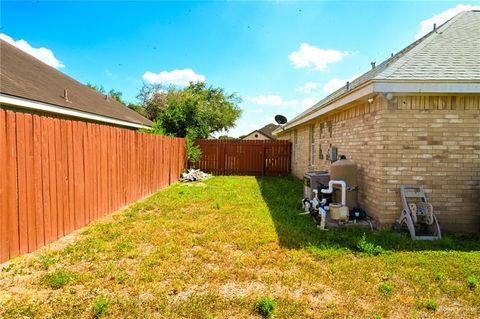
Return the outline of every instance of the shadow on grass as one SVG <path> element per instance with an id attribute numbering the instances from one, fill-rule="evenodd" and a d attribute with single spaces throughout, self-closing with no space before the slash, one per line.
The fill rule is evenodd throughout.
<path id="1" fill-rule="evenodd" d="M 301 181 L 291 176 L 283 177 L 257 177 L 257 182 L 272 217 L 280 243 L 284 247 L 295 249 L 312 246 L 322 249 L 344 249 L 357 250 L 357 244 L 365 233 L 367 242 L 380 246 L 389 251 L 413 251 L 432 250 L 441 251 L 480 251 L 480 236 L 457 236 L 445 234 L 442 240 L 436 241 L 412 241 L 408 234 L 399 234 L 392 231 L 372 231 L 357 228 L 322 231 L 318 230 L 312 219 L 309 215 L 299 216 L 303 191 Z"/>

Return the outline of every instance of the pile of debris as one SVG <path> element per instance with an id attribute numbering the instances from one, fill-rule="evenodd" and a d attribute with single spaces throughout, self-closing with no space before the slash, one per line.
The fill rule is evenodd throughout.
<path id="1" fill-rule="evenodd" d="M 211 177 L 213 175 L 202 172 L 200 169 L 189 169 L 189 170 L 181 175 L 180 180 L 182 182 L 188 182 L 199 181 L 207 179 Z"/>

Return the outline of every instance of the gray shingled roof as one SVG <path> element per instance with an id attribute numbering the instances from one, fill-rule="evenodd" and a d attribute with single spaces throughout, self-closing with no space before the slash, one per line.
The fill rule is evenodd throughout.
<path id="1" fill-rule="evenodd" d="M 406 54 L 380 73 L 375 76 L 375 79 L 398 80 L 447 80 L 458 81 L 475 79 L 480 81 L 480 11 L 468 11 L 459 14 L 433 32 Z"/>
<path id="2" fill-rule="evenodd" d="M 45 103 L 66 108 L 90 113 L 137 124 L 151 126 L 151 121 L 111 98 L 107 100 L 103 94 L 99 93 L 35 58 L 3 40 L 0 40 L 0 93 L 7 95 Z M 63 96 L 64 89 L 68 90 L 69 102 L 65 101 Z"/>
<path id="3" fill-rule="evenodd" d="M 410 82 L 422 81 L 427 82 L 446 81 L 450 82 L 475 81 L 480 81 L 480 11 L 473 10 L 460 13 L 433 31 L 408 46 L 399 52 L 351 82 L 348 91 L 346 85 L 329 95 L 290 121 L 291 123 L 313 112 L 326 106 L 338 98 L 349 94 L 352 90 L 372 81 L 389 81 Z"/>

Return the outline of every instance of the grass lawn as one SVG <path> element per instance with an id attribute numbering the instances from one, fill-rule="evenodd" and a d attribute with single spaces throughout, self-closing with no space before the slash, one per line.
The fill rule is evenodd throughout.
<path id="1" fill-rule="evenodd" d="M 386 232 L 366 232 L 362 230 L 318 231 L 309 216 L 298 216 L 302 189 L 301 182 L 292 178 L 267 177 L 262 180 L 254 177 L 215 177 L 203 183 L 175 185 L 160 192 L 35 253 L 14 260 L 1 266 L 0 277 L 0 318 L 33 317 L 48 318 L 260 318 L 260 312 L 266 317 L 273 311 L 276 318 L 480 318 L 480 239 L 448 236 L 437 242 L 412 242 L 408 237 Z"/>

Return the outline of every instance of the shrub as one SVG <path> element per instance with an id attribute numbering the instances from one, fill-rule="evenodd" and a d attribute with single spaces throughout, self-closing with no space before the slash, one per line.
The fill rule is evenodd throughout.
<path id="1" fill-rule="evenodd" d="M 267 297 L 263 297 L 257 300 L 255 308 L 256 310 L 263 318 L 273 318 L 275 310 L 277 303 L 272 299 Z"/>
<path id="2" fill-rule="evenodd" d="M 470 289 L 476 289 L 476 288 L 478 285 L 478 278 L 477 280 L 476 276 L 472 275 L 467 278 L 467 282 Z"/>
<path id="3" fill-rule="evenodd" d="M 49 273 L 43 275 L 40 280 L 42 284 L 47 286 L 53 289 L 57 289 L 61 288 L 69 283 L 75 279 L 75 275 L 67 270 L 61 269 L 53 272 Z"/>
<path id="4" fill-rule="evenodd" d="M 108 299 L 107 299 L 103 297 L 99 297 L 94 301 L 93 306 L 93 308 L 92 309 L 94 318 L 98 318 L 103 314 L 105 313 L 108 307 L 109 302 Z"/>
<path id="5" fill-rule="evenodd" d="M 384 295 L 389 296 L 392 294 L 393 290 L 393 286 L 391 284 L 384 282 L 379 285 L 379 291 L 384 294 Z"/>
<path id="6" fill-rule="evenodd" d="M 378 255 L 384 252 L 384 250 L 381 246 L 371 243 L 366 240 L 366 237 L 365 232 L 362 237 L 358 242 L 356 248 L 357 246 L 358 251 L 365 253 L 369 255 Z"/>
<path id="7" fill-rule="evenodd" d="M 202 153 L 201 149 L 198 145 L 194 145 L 193 140 L 190 138 L 186 138 L 185 141 L 185 148 L 188 161 L 193 163 L 199 161 L 201 157 Z"/>
<path id="8" fill-rule="evenodd" d="M 428 310 L 432 310 L 433 311 L 437 310 L 438 306 L 437 302 L 433 299 L 432 300 L 431 298 L 426 301 L 426 307 Z"/>

